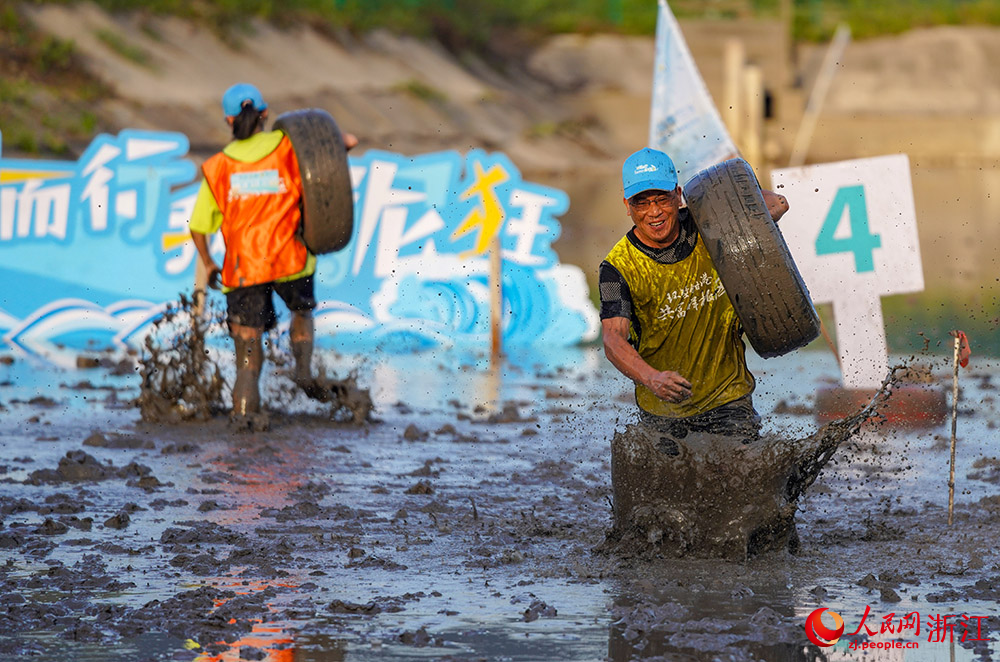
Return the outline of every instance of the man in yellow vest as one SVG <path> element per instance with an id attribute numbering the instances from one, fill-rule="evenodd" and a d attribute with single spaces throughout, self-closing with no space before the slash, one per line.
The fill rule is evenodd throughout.
<path id="1" fill-rule="evenodd" d="M 757 437 L 761 420 L 751 403 L 755 380 L 747 367 L 740 323 L 687 208 L 681 206 L 681 191 L 673 162 L 666 153 L 646 147 L 628 157 L 622 171 L 625 209 L 635 226 L 614 246 L 600 266 L 601 317 L 605 354 L 614 366 L 636 384 L 635 391 L 641 421 L 681 439 L 690 431 Z M 765 190 L 764 199 L 775 221 L 789 208 L 784 197 Z"/>

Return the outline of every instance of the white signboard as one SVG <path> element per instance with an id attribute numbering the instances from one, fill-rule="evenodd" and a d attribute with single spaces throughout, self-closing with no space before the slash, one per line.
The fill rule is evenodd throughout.
<path id="1" fill-rule="evenodd" d="M 844 386 L 851 388 L 875 388 L 881 384 L 888 370 L 887 349 L 880 296 L 921 291 L 924 285 L 908 157 L 903 154 L 772 171 L 772 187 L 789 199 L 790 211 L 782 218 L 780 229 L 815 303 L 833 303 Z"/>

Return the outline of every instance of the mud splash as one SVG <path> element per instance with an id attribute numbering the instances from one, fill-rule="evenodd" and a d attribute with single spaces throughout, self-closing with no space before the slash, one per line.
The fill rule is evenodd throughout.
<path id="1" fill-rule="evenodd" d="M 217 309 L 211 309 L 205 314 L 198 314 L 194 300 L 181 293 L 178 303 L 168 307 L 144 342 L 144 351 L 140 358 L 140 393 L 137 402 L 142 420 L 148 422 L 175 423 L 188 420 L 207 420 L 225 411 L 224 392 L 228 387 L 217 364 L 211 358 L 205 341 L 213 327 L 222 321 L 222 313 Z"/>
<path id="2" fill-rule="evenodd" d="M 870 402 L 852 415 L 828 424 L 808 437 L 793 440 L 775 434 L 747 443 L 743 437 L 693 433 L 681 438 L 672 437 L 640 423 L 630 424 L 622 431 L 616 431 L 611 443 L 614 525 L 600 550 L 628 556 L 691 556 L 742 561 L 758 553 L 785 548 L 794 553 L 800 546 L 794 522 L 798 499 L 815 480 L 837 449 L 869 422 L 878 419 L 880 410 L 886 407 L 895 387 L 907 381 L 908 365 L 895 366 Z"/>
<path id="3" fill-rule="evenodd" d="M 179 423 L 185 421 L 204 421 L 229 413 L 232 384 L 225 379 L 218 357 L 227 353 L 217 340 L 225 326 L 225 311 L 209 302 L 203 304 L 181 293 L 178 303 L 168 306 L 144 342 L 144 351 L 140 358 L 140 394 L 136 401 L 142 420 L 148 423 Z M 325 367 L 320 365 L 318 376 L 302 391 L 308 398 L 329 406 L 329 420 L 360 425 L 370 420 L 373 408 L 370 392 L 358 386 L 358 375 L 353 372 L 343 379 L 327 377 Z M 267 363 L 275 368 L 281 381 L 274 388 L 276 399 L 268 404 L 279 417 L 288 411 L 296 393 L 290 374 L 293 361 L 281 338 L 269 333 L 266 337 Z M 271 417 L 263 416 L 269 422 L 261 428 L 266 430 Z"/>

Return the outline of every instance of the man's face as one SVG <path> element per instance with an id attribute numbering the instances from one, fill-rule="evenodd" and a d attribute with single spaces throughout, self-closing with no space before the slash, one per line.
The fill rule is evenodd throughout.
<path id="1" fill-rule="evenodd" d="M 678 216 L 681 191 L 679 185 L 674 191 L 653 190 L 642 192 L 625 201 L 627 212 L 636 227 L 636 235 L 642 243 L 657 248 L 666 248 L 676 240 L 679 234 Z"/>

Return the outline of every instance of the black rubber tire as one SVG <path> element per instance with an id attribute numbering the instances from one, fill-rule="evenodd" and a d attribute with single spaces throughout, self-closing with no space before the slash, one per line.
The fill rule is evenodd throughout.
<path id="1" fill-rule="evenodd" d="M 752 347 L 763 358 L 777 357 L 807 344 L 820 335 L 819 319 L 807 289 L 779 230 L 769 214 L 754 172 L 747 162 L 737 157 L 699 172 L 686 183 L 683 190 L 691 214 Z"/>
<path id="2" fill-rule="evenodd" d="M 307 247 L 315 254 L 331 253 L 342 249 L 349 243 L 353 233 L 354 218 L 353 195 L 346 149 L 342 134 L 332 116 L 322 109 L 304 109 L 284 113 L 275 120 L 274 128 L 284 131 L 291 141 L 298 161 L 303 187 L 303 209 L 302 236 Z"/>

